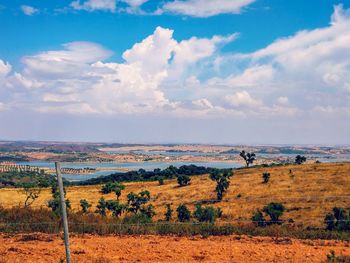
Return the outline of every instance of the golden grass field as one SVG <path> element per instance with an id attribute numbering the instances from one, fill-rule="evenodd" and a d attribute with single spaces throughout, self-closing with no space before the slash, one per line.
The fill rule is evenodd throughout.
<path id="1" fill-rule="evenodd" d="M 350 208 L 350 163 L 323 163 L 317 164 L 292 165 L 266 168 L 253 168 L 238 170 L 234 172 L 229 190 L 222 201 L 213 205 L 222 208 L 224 216 L 222 220 L 228 222 L 236 220 L 249 220 L 254 211 L 273 201 L 281 202 L 286 206 L 287 210 L 282 219 L 292 218 L 297 225 L 310 226 L 322 226 L 325 214 L 335 206 Z M 160 185 L 156 182 L 139 182 L 125 183 L 126 187 L 120 200 L 125 203 L 127 193 L 149 190 L 157 213 L 155 220 L 164 218 L 165 204 L 171 203 L 174 211 L 180 203 L 186 203 L 192 210 L 196 201 L 216 198 L 215 190 L 215 183 L 209 179 L 207 175 L 192 177 L 190 186 L 178 187 L 176 180 L 165 181 L 165 185 Z M 74 210 L 80 209 L 79 200 L 86 199 L 93 204 L 91 211 L 94 211 L 99 198 L 103 196 L 107 199 L 115 198 L 114 194 L 103 195 L 99 192 L 102 186 L 67 187 L 67 196 L 70 200 Z M 7 207 L 15 206 L 23 204 L 25 197 L 20 189 L 8 189 L 0 189 L 0 205 Z M 43 189 L 38 199 L 34 202 L 33 207 L 46 206 L 47 202 L 51 196 L 50 189 Z M 268 172 L 272 175 L 267 185 L 262 183 L 262 172 Z"/>

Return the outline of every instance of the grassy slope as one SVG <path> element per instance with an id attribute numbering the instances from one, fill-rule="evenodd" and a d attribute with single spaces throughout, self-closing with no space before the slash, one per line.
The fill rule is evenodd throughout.
<path id="1" fill-rule="evenodd" d="M 254 168 L 235 171 L 234 175 L 231 180 L 231 185 L 223 201 L 214 205 L 222 208 L 224 213 L 223 221 L 230 221 L 238 219 L 249 220 L 254 210 L 262 207 L 272 201 L 281 201 L 289 211 L 282 217 L 286 219 L 293 218 L 297 225 L 302 224 L 308 226 L 321 226 L 325 214 L 335 206 L 350 208 L 350 198 L 326 198 L 330 196 L 350 196 L 350 163 L 331 164 L 307 164 L 298 166 L 294 165 L 268 168 Z M 156 219 L 163 218 L 164 210 L 164 204 L 172 202 L 174 210 L 179 203 L 186 203 L 193 209 L 195 202 L 206 199 L 215 199 L 214 191 L 215 185 L 207 176 L 192 177 L 191 185 L 179 188 L 175 180 L 165 181 L 165 185 L 159 186 L 157 182 L 143 182 L 125 183 L 126 187 L 120 200 L 125 201 L 127 193 L 132 191 L 137 192 L 145 189 L 150 190 L 157 213 Z M 102 196 L 99 192 L 102 186 L 85 186 L 67 188 L 67 197 L 71 200 L 73 209 L 79 209 L 79 199 L 87 199 L 95 206 L 98 200 Z M 0 189 L 0 204 L 6 207 L 17 205 L 24 201 L 24 196 L 19 189 Z M 45 205 L 50 196 L 50 189 L 43 189 L 40 198 L 32 205 L 36 206 Z M 272 173 L 269 184 L 263 184 L 261 176 L 263 172 Z M 106 200 L 114 198 L 114 194 L 105 195 Z M 311 196 L 306 198 L 294 199 L 306 196 Z M 293 198 L 288 200 L 279 198 Z M 289 174 L 291 170 L 294 177 Z M 314 198 L 315 195 L 322 198 Z M 240 199 L 236 196 L 240 194 Z"/>

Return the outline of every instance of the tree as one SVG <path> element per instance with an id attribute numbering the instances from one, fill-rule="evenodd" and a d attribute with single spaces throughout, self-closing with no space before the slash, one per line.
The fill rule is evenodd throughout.
<path id="1" fill-rule="evenodd" d="M 80 201 L 80 205 L 83 213 L 86 213 L 88 210 L 92 205 L 85 199 L 81 199 Z"/>
<path id="2" fill-rule="evenodd" d="M 305 162 L 306 162 L 306 157 L 305 156 L 297 155 L 295 158 L 295 163 L 299 165 Z"/>
<path id="3" fill-rule="evenodd" d="M 332 213 L 328 213 L 325 217 L 324 221 L 326 225 L 326 229 L 329 230 L 345 231 L 350 230 L 350 209 L 348 214 L 347 214 L 345 209 L 338 207 L 334 207 Z"/>
<path id="4" fill-rule="evenodd" d="M 158 177 L 158 181 L 159 185 L 164 185 L 164 177 Z"/>
<path id="5" fill-rule="evenodd" d="M 253 215 L 251 219 L 253 223 L 257 226 L 261 227 L 265 227 L 267 225 L 266 222 L 266 221 L 262 212 L 258 209 Z"/>
<path id="6" fill-rule="evenodd" d="M 182 186 L 190 185 L 189 184 L 191 180 L 191 178 L 187 175 L 178 175 L 177 177 L 177 181 L 179 185 L 179 186 L 183 187 Z"/>
<path id="7" fill-rule="evenodd" d="M 173 209 L 172 211 L 171 206 L 170 204 L 166 204 L 166 211 L 164 215 L 165 215 L 165 219 L 166 221 L 170 221 L 172 217 L 172 215 Z"/>
<path id="8" fill-rule="evenodd" d="M 147 205 L 145 205 L 140 208 L 140 213 L 148 218 L 151 218 L 156 214 L 154 210 L 154 206 L 151 204 Z"/>
<path id="9" fill-rule="evenodd" d="M 267 184 L 269 181 L 270 177 L 270 173 L 265 173 L 267 172 L 263 173 L 262 177 L 263 179 L 263 183 Z"/>
<path id="10" fill-rule="evenodd" d="M 249 167 L 250 164 L 254 164 L 252 163 L 256 160 L 255 156 L 256 157 L 255 153 L 246 153 L 244 150 L 240 152 L 240 157 L 241 157 L 245 160 L 246 164 L 246 167 Z"/>
<path id="11" fill-rule="evenodd" d="M 199 203 L 197 206 L 196 204 L 196 209 L 194 212 L 194 216 L 199 222 L 203 222 L 214 223 L 217 217 L 219 217 L 219 211 L 212 206 L 210 206 L 203 208 Z"/>
<path id="12" fill-rule="evenodd" d="M 139 193 L 138 194 L 131 192 L 127 195 L 127 200 L 129 207 L 129 211 L 135 213 L 133 214 L 137 214 L 141 208 L 143 206 L 148 202 L 150 201 L 150 192 L 146 190 L 144 191 L 142 191 Z"/>
<path id="13" fill-rule="evenodd" d="M 57 182 L 54 182 L 51 187 L 52 199 L 51 198 L 48 202 L 48 206 L 56 216 L 59 215 L 61 209 L 61 205 L 60 194 L 58 188 Z M 67 210 L 71 208 L 70 201 L 69 199 L 65 199 L 66 206 Z M 66 191 L 64 187 L 64 196 L 66 196 Z"/>
<path id="14" fill-rule="evenodd" d="M 118 201 L 121 194 L 121 191 L 125 189 L 125 186 L 117 182 L 109 182 L 102 186 L 101 193 L 106 194 L 113 192 L 116 194 Z"/>
<path id="15" fill-rule="evenodd" d="M 183 204 L 179 205 L 177 209 L 176 208 L 178 220 L 181 222 L 187 222 L 189 221 L 191 216 L 191 212 L 189 210 L 186 205 Z"/>
<path id="16" fill-rule="evenodd" d="M 103 216 L 106 216 L 107 207 L 107 203 L 103 197 L 101 197 L 98 202 L 97 206 L 97 210 L 96 212 Z"/>
<path id="17" fill-rule="evenodd" d="M 271 219 L 269 223 L 274 224 L 278 224 L 282 223 L 279 218 L 282 216 L 285 210 L 285 207 L 280 203 L 276 203 L 272 202 L 263 208 L 263 212 L 265 212 L 270 218 Z"/>
<path id="18" fill-rule="evenodd" d="M 230 182 L 230 178 L 233 174 L 231 169 L 213 169 L 210 173 L 209 175 L 210 179 L 216 182 L 217 184 L 215 191 L 217 194 L 217 198 L 218 200 L 222 200 L 224 194 L 227 190 L 229 188 Z"/>
<path id="19" fill-rule="evenodd" d="M 24 207 L 29 207 L 39 196 L 41 192 L 41 189 L 39 188 L 24 187 L 22 191 L 26 197 L 24 204 Z"/>
<path id="20" fill-rule="evenodd" d="M 106 208 L 111 212 L 113 216 L 118 217 L 121 215 L 124 210 L 126 210 L 126 206 L 124 204 L 120 204 L 118 200 L 109 200 L 104 204 L 106 204 Z"/>

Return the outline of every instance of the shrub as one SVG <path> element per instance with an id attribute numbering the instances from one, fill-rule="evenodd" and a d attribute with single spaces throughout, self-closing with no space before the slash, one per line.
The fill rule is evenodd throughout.
<path id="1" fill-rule="evenodd" d="M 347 214 L 345 209 L 337 207 L 334 207 L 332 213 L 328 213 L 325 217 L 324 221 L 326 225 L 326 229 L 329 230 L 345 231 L 350 230 L 350 209 L 348 214 Z"/>
<path id="2" fill-rule="evenodd" d="M 205 222 L 214 223 L 216 219 L 218 216 L 218 210 L 211 206 L 203 208 L 199 203 L 197 206 L 196 204 L 196 209 L 194 212 L 194 217 L 200 222 Z M 222 212 L 220 209 L 220 213 L 222 214 Z"/>
<path id="3" fill-rule="evenodd" d="M 154 208 L 155 207 L 151 204 L 150 204 L 146 206 L 142 206 L 140 209 L 140 213 L 145 216 L 149 218 L 151 218 L 156 214 Z"/>
<path id="4" fill-rule="evenodd" d="M 122 204 L 120 204 L 118 200 L 109 200 L 104 204 L 106 204 L 106 208 L 111 212 L 114 217 L 118 217 L 121 216 L 121 215 L 124 210 L 126 210 L 126 206 Z"/>
<path id="5" fill-rule="evenodd" d="M 121 194 L 121 191 L 125 189 L 125 186 L 117 182 L 109 182 L 102 186 L 101 193 L 106 194 L 113 192 L 115 192 L 118 200 Z"/>
<path id="6" fill-rule="evenodd" d="M 181 222 L 186 222 L 190 221 L 191 213 L 187 207 L 186 205 L 182 204 L 180 205 L 179 205 L 176 211 L 177 211 L 178 220 Z"/>
<path id="7" fill-rule="evenodd" d="M 150 201 L 150 192 L 146 190 L 144 191 L 139 192 L 141 193 L 136 194 L 132 192 L 130 192 L 127 196 L 127 201 L 129 206 L 128 211 L 132 212 L 135 214 L 137 214 L 141 208 L 143 206 L 148 202 Z"/>
<path id="8" fill-rule="evenodd" d="M 83 199 L 81 200 L 80 201 L 80 205 L 83 213 L 86 213 L 91 206 L 92 206 L 87 200 Z"/>
<path id="9" fill-rule="evenodd" d="M 52 199 L 51 198 L 48 202 L 48 207 L 51 208 L 52 211 L 54 215 L 58 216 L 60 214 L 61 210 L 61 206 L 60 193 L 59 194 L 57 183 L 53 183 L 51 187 Z M 65 200 L 66 206 L 66 208 L 69 209 L 71 208 L 70 201 L 71 200 L 67 199 Z M 66 194 L 66 192 L 64 188 L 64 197 Z"/>
<path id="10" fill-rule="evenodd" d="M 263 183 L 267 184 L 269 181 L 270 177 L 270 173 L 265 172 L 265 173 L 262 174 L 263 182 Z"/>
<path id="11" fill-rule="evenodd" d="M 163 177 L 159 177 L 158 180 L 159 185 L 164 185 L 164 178 Z"/>
<path id="12" fill-rule="evenodd" d="M 107 203 L 103 197 L 101 197 L 98 202 L 97 206 L 97 210 L 96 212 L 103 216 L 106 216 L 107 207 Z"/>
<path id="13" fill-rule="evenodd" d="M 295 163 L 299 165 L 305 162 L 306 162 L 306 157 L 305 156 L 297 155 L 295 159 Z"/>
<path id="14" fill-rule="evenodd" d="M 218 200 L 222 200 L 224 194 L 227 190 L 229 188 L 230 182 L 230 178 L 233 174 L 231 169 L 213 169 L 210 174 L 209 176 L 211 180 L 215 181 L 217 184 L 215 191 L 217 194 L 217 198 Z"/>
<path id="15" fill-rule="evenodd" d="M 253 223 L 257 226 L 261 227 L 265 227 L 267 225 L 266 222 L 266 221 L 262 212 L 258 209 L 253 215 L 251 219 Z"/>
<path id="16" fill-rule="evenodd" d="M 173 209 L 172 211 L 171 206 L 170 204 L 166 204 L 166 210 L 165 215 L 164 213 L 165 219 L 166 221 L 170 221 L 172 217 L 172 215 Z"/>
<path id="17" fill-rule="evenodd" d="M 263 212 L 265 212 L 270 218 L 271 219 L 269 223 L 272 224 L 280 224 L 282 223 L 279 218 L 282 216 L 285 210 L 285 207 L 280 203 L 276 203 L 272 202 L 263 208 Z"/>
<path id="18" fill-rule="evenodd" d="M 180 187 L 181 186 L 185 186 L 190 184 L 191 178 L 187 175 L 178 175 L 177 177 L 177 181 Z"/>

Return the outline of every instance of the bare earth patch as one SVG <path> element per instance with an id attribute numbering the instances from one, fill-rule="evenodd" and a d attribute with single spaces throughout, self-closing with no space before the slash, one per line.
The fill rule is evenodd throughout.
<path id="1" fill-rule="evenodd" d="M 256 237 L 238 236 L 210 237 L 206 238 L 196 237 L 156 236 L 151 235 L 141 236 L 101 236 L 86 235 L 71 237 L 72 262 L 199 262 L 319 262 L 325 262 L 327 254 L 333 249 L 337 255 L 350 256 L 350 242 L 315 240 L 300 240 L 285 238 Z M 0 235 L 0 262 L 59 262 L 60 258 L 64 259 L 64 250 L 63 241 L 59 235 L 36 234 L 34 238 L 27 238 L 23 235 L 16 234 L 12 236 Z"/>

